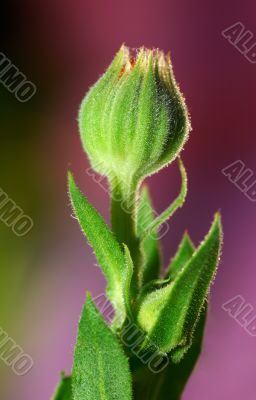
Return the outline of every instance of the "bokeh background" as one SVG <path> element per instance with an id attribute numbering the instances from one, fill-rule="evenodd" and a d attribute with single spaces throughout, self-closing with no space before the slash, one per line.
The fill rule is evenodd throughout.
<path id="1" fill-rule="evenodd" d="M 95 0 L 15 1 L 9 0 L 1 5 L 1 50 L 37 87 L 37 93 L 28 103 L 21 103 L 0 84 L 0 186 L 34 220 L 34 227 L 27 236 L 18 238 L 0 221 L 0 325 L 34 359 L 34 367 L 26 376 L 18 377 L 0 360 L 0 397 L 4 400 L 49 400 L 57 383 L 60 370 L 70 371 L 78 319 L 87 288 L 96 296 L 103 292 L 105 284 L 91 250 L 72 216 L 66 189 L 66 170 L 71 169 L 84 192 L 108 221 L 109 197 L 86 173 L 88 161 L 81 148 L 77 126 L 77 109 L 85 93 L 109 64 L 114 54 L 123 42 L 132 47 L 158 47 L 171 52 L 176 77 L 186 98 L 191 116 L 193 131 L 183 153 L 183 158 L 189 174 L 189 192 L 185 206 L 173 218 L 170 230 L 163 241 L 165 263 L 172 256 L 184 230 L 188 228 L 193 240 L 198 244 L 208 229 L 216 208 L 222 211 L 225 236 L 224 250 L 218 274 L 211 292 L 211 304 L 203 354 L 184 394 L 184 400 L 254 400 L 256 389 L 256 337 L 249 336 L 220 306 L 231 298 L 240 295 L 253 305 L 256 314 L 256 218 L 256 203 L 248 200 L 220 171 L 235 160 L 241 160 L 256 173 L 255 144 L 256 127 L 255 110 L 256 86 L 256 65 L 250 63 L 220 35 L 222 30 L 239 21 L 256 35 L 255 21 L 256 3 L 248 0 L 206 2 L 202 0 L 132 0 L 128 2 Z M 177 193 L 179 185 L 178 167 L 174 164 L 148 180 L 154 200 L 155 209 L 160 212 Z"/>

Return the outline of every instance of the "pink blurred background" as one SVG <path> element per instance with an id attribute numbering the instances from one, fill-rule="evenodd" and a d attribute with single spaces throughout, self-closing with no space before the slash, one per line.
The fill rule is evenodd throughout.
<path id="1" fill-rule="evenodd" d="M 211 292 L 211 304 L 203 355 L 184 393 L 184 400 L 218 399 L 255 400 L 256 338 L 251 336 L 221 308 L 222 304 L 239 294 L 256 309 L 256 230 L 255 221 L 256 203 L 248 200 L 220 171 L 235 160 L 241 160 L 256 173 L 255 146 L 256 122 L 255 118 L 256 64 L 252 64 L 221 35 L 222 30 L 239 21 L 256 36 L 255 18 L 256 4 L 251 1 L 206 2 L 201 0 L 115 1 L 61 0 L 39 2 L 24 0 L 6 3 L 1 13 L 2 43 L 0 50 L 6 54 L 37 87 L 37 94 L 27 103 L 20 103 L 4 87 L 0 86 L 1 117 L 0 186 L 34 219 L 34 229 L 26 236 L 18 239 L 2 222 L 0 228 L 0 263 L 1 272 L 0 295 L 1 307 L 0 324 L 34 360 L 34 367 L 25 377 L 18 377 L 1 361 L 0 396 L 5 400 L 45 400 L 50 398 L 57 382 L 60 370 L 70 371 L 78 319 L 85 297 L 85 290 L 89 289 L 95 296 L 104 291 L 104 280 L 95 262 L 92 252 L 71 214 L 66 187 L 66 172 L 68 168 L 74 172 L 80 186 L 103 216 L 108 219 L 108 195 L 85 174 L 89 163 L 81 148 L 77 126 L 77 111 L 84 94 L 104 70 L 123 42 L 132 47 L 158 47 L 166 51 L 171 50 L 175 75 L 186 98 L 191 116 L 193 131 L 182 155 L 188 171 L 189 189 L 186 204 L 173 218 L 170 230 L 163 241 L 166 263 L 173 254 L 183 232 L 187 227 L 196 244 L 200 242 L 210 225 L 214 212 L 218 209 L 222 211 L 225 237 L 224 250 L 218 274 Z M 173 165 L 148 180 L 154 200 L 155 209 L 160 212 L 177 193 L 179 182 L 177 166 Z"/>

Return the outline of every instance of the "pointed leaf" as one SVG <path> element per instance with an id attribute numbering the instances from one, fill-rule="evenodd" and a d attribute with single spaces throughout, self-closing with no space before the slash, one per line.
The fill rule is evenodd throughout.
<path id="1" fill-rule="evenodd" d="M 123 314 L 125 313 L 124 306 L 123 283 L 127 274 L 124 256 L 120 247 L 114 236 L 103 219 L 88 201 L 84 195 L 79 191 L 71 174 L 69 174 L 69 188 L 71 201 L 75 214 L 84 233 L 92 246 L 99 264 L 107 280 L 107 290 L 108 296 L 114 307 L 119 313 Z"/>
<path id="2" fill-rule="evenodd" d="M 174 214 L 176 210 L 182 206 L 185 200 L 187 192 L 187 176 L 185 168 L 183 163 L 181 159 L 179 157 L 178 162 L 182 180 L 180 192 L 178 196 L 165 211 L 162 212 L 153 222 L 143 235 L 143 239 L 149 235 L 153 232 L 158 230 L 161 225 Z"/>
<path id="3" fill-rule="evenodd" d="M 73 399 L 72 392 L 72 385 L 71 378 L 70 376 L 66 376 L 63 374 L 61 374 L 61 380 L 54 396 L 53 395 L 53 400 L 71 400 Z"/>
<path id="4" fill-rule="evenodd" d="M 170 280 L 174 280 L 178 274 L 189 260 L 192 256 L 195 248 L 187 232 L 184 233 L 182 240 L 176 253 L 174 257 L 171 261 L 169 266 L 167 270 L 167 276 Z"/>
<path id="5" fill-rule="evenodd" d="M 150 281 L 159 277 L 160 269 L 160 248 L 159 243 L 158 236 L 156 232 L 151 232 L 151 234 L 143 240 L 141 247 L 144 258 L 144 262 L 142 268 L 141 275 L 141 280 L 143 284 L 145 284 Z M 147 187 L 144 187 L 141 194 L 141 197 L 138 209 L 137 222 L 137 235 L 140 237 L 150 226 L 154 220 L 154 210 L 153 210 L 149 192 Z"/>
<path id="6" fill-rule="evenodd" d="M 167 352 L 172 351 L 172 359 L 178 363 L 190 346 L 194 330 L 201 312 L 204 303 L 208 293 L 209 287 L 215 275 L 220 253 L 222 238 L 222 230 L 221 226 L 220 215 L 217 213 L 209 233 L 180 273 L 176 278 L 176 280 L 165 287 L 154 292 L 148 295 L 143 302 L 140 308 L 138 319 L 141 327 L 149 334 L 144 344 L 145 348 L 152 342 L 160 351 Z"/>
<path id="7" fill-rule="evenodd" d="M 73 371 L 72 378 L 72 384 L 74 400 L 128 400 L 132 399 L 131 379 L 129 369 L 128 361 L 120 344 L 95 307 L 90 297 L 88 297 L 83 311 L 79 326 L 77 342 L 75 350 Z"/>

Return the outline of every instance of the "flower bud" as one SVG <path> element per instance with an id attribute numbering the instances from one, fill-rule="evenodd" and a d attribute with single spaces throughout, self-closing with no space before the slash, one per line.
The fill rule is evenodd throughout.
<path id="1" fill-rule="evenodd" d="M 187 139 L 190 128 L 189 118 L 184 100 L 175 81 L 169 56 L 156 49 L 152 50 L 142 48 L 137 51 L 136 57 L 132 57 L 128 48 L 123 45 L 104 74 L 89 91 L 82 103 L 79 116 L 79 125 L 83 146 L 89 157 L 93 168 L 102 175 L 107 175 L 109 179 L 115 179 L 128 185 L 141 180 L 165 166 L 177 157 Z"/>

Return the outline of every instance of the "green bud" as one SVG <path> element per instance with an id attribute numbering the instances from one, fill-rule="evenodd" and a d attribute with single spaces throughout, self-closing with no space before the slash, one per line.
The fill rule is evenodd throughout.
<path id="1" fill-rule="evenodd" d="M 162 168 L 175 159 L 181 150 L 188 136 L 190 126 L 188 114 L 183 97 L 180 92 L 173 75 L 170 57 L 157 49 L 149 50 L 141 47 L 136 53 L 136 57 L 132 57 L 128 48 L 123 45 L 104 74 L 89 91 L 82 103 L 79 116 L 79 125 L 83 146 L 89 157 L 93 168 L 102 175 L 107 175 L 109 179 L 113 179 L 130 186 Z"/>

